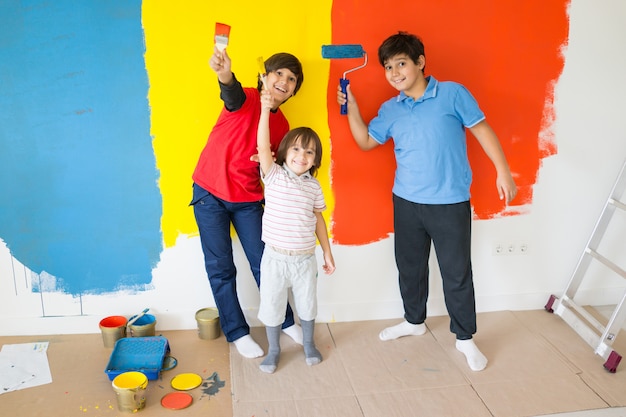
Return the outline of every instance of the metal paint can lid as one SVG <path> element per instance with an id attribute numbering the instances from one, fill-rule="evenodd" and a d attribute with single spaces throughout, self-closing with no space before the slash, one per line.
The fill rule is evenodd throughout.
<path id="1" fill-rule="evenodd" d="M 196 320 L 199 321 L 212 321 L 220 317 L 217 308 L 204 308 L 199 310 L 198 310 L 195 315 Z"/>
<path id="2" fill-rule="evenodd" d="M 165 408 L 174 410 L 178 410 L 183 409 L 192 404 L 193 398 L 190 394 L 182 392 L 172 392 L 162 397 L 161 401 L 161 405 Z"/>
<path id="3" fill-rule="evenodd" d="M 171 383 L 172 388 L 181 391 L 185 391 L 193 389 L 201 385 L 202 381 L 202 377 L 200 375 L 193 373 L 182 373 L 172 378 Z"/>

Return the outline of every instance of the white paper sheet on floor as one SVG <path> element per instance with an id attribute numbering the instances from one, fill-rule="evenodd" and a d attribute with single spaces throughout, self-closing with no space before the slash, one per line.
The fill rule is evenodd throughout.
<path id="1" fill-rule="evenodd" d="M 0 394 L 45 384 L 53 382 L 49 366 L 47 355 L 48 342 L 37 342 L 31 343 L 4 345 L 0 353 Z"/>

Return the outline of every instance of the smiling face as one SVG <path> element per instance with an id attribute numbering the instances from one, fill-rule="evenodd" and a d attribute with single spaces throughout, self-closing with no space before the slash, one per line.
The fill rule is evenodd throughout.
<path id="1" fill-rule="evenodd" d="M 321 165 L 322 153 L 322 145 L 319 137 L 315 131 L 308 127 L 298 127 L 289 131 L 282 140 L 276 154 L 276 164 L 281 165 L 286 164 L 289 169 L 295 174 L 299 176 L 307 172 L 314 176 Z"/>
<path id="2" fill-rule="evenodd" d="M 303 145 L 301 140 L 297 139 L 287 150 L 285 158 L 285 162 L 290 170 L 298 176 L 307 172 L 314 166 L 316 154 L 316 150 L 313 141 L 307 146 Z"/>
<path id="3" fill-rule="evenodd" d="M 402 91 L 407 95 L 416 99 L 422 96 L 426 88 L 427 82 L 424 76 L 423 71 L 425 64 L 425 58 L 422 54 L 415 63 L 406 53 L 400 53 L 389 58 L 384 64 L 385 75 L 390 85 L 397 89 L 398 91 Z"/>
<path id="4" fill-rule="evenodd" d="M 293 95 L 295 94 L 297 82 L 297 76 L 290 70 L 286 68 L 280 68 L 267 74 L 266 79 L 267 87 L 271 95 L 274 109 L 278 107 Z"/>

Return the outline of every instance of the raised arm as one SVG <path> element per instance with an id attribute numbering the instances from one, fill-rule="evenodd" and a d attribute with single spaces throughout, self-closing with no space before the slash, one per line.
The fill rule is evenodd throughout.
<path id="1" fill-rule="evenodd" d="M 347 95 L 341 91 L 341 86 L 338 85 L 337 100 L 340 105 L 347 103 L 347 117 L 352 135 L 357 145 L 363 150 L 371 150 L 380 144 L 369 136 L 367 124 L 366 124 L 361 115 L 356 99 L 352 93 L 350 85 L 347 86 Z"/>
<path id="2" fill-rule="evenodd" d="M 270 142 L 270 137 L 269 122 L 271 107 L 271 96 L 269 92 L 265 90 L 261 90 L 261 113 L 257 133 L 257 145 L 258 157 L 261 169 L 264 175 L 268 172 L 274 162 L 273 159 Z"/>
<path id="3" fill-rule="evenodd" d="M 226 50 L 221 52 L 214 46 L 214 52 L 209 61 L 209 65 L 211 68 L 217 75 L 220 82 L 225 85 L 229 85 L 233 80 L 233 76 L 231 68 L 231 60 Z"/>

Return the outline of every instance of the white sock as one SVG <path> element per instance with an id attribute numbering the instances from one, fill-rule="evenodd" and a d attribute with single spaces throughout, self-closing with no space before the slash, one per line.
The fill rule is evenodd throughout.
<path id="1" fill-rule="evenodd" d="M 483 355 L 477 347 L 472 339 L 467 340 L 456 340 L 456 349 L 465 355 L 468 364 L 470 368 L 474 371 L 480 371 L 486 368 L 488 362 L 487 358 Z"/>
<path id="2" fill-rule="evenodd" d="M 293 325 L 282 330 L 282 331 L 295 341 L 298 345 L 303 345 L 303 333 L 301 327 L 297 324 L 294 323 Z"/>
<path id="3" fill-rule="evenodd" d="M 247 358 L 255 358 L 263 356 L 264 353 L 262 348 L 254 341 L 252 337 L 248 334 L 238 339 L 233 342 L 239 353 L 243 356 Z"/>
<path id="4" fill-rule="evenodd" d="M 414 335 L 423 335 L 426 331 L 426 327 L 424 323 L 418 324 L 411 324 L 405 320 L 401 323 L 397 325 L 386 328 L 380 332 L 379 337 L 381 340 L 386 341 L 396 339 L 400 337 Z"/>

